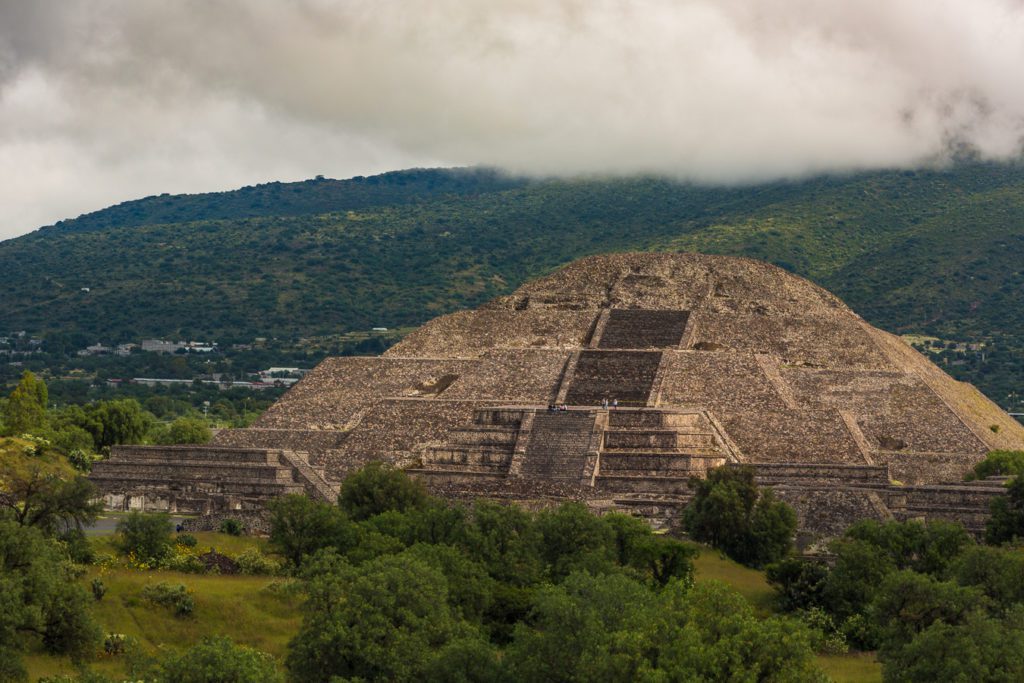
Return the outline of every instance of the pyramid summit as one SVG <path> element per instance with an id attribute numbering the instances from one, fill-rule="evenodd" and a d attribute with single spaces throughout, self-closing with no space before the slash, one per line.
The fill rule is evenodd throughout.
<path id="1" fill-rule="evenodd" d="M 600 255 L 578 260 L 476 310 L 442 316 L 424 325 L 379 358 L 327 358 L 247 429 L 221 431 L 209 447 L 121 449 L 95 477 L 116 505 L 128 505 L 133 497 L 184 507 L 245 507 L 271 491 L 231 492 L 224 477 L 206 482 L 198 464 L 195 480 L 171 489 L 133 468 L 187 460 L 212 466 L 245 452 L 277 472 L 275 481 L 329 497 L 332 483 L 368 461 L 382 460 L 410 470 L 436 492 L 459 498 L 485 496 L 535 503 L 566 498 L 581 499 L 597 509 L 625 509 L 668 524 L 689 497 L 688 480 L 720 465 L 747 464 L 797 508 L 805 528 L 828 533 L 860 517 L 953 516 L 977 527 L 996 486 L 954 484 L 991 448 L 1024 448 L 1024 428 L 971 386 L 955 381 L 899 339 L 869 325 L 829 292 L 778 267 L 744 258 L 684 253 Z"/>

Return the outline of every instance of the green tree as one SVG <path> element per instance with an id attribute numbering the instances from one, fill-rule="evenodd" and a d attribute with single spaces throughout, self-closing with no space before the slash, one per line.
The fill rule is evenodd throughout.
<path id="1" fill-rule="evenodd" d="M 961 524 L 939 520 L 921 522 L 913 520 L 901 522 L 893 521 L 881 522 L 873 520 L 862 520 L 849 527 L 844 534 L 846 538 L 862 540 L 876 547 L 889 558 L 897 569 L 909 569 L 934 576 L 944 576 L 950 563 L 966 548 L 974 545 L 973 539 Z"/>
<path id="2" fill-rule="evenodd" d="M 383 463 L 374 462 L 368 464 L 345 479 L 338 501 L 339 506 L 354 520 L 359 521 L 387 511 L 405 511 L 411 509 L 420 509 L 426 505 L 428 498 L 426 491 L 421 483 L 410 478 L 403 472 Z"/>
<path id="3" fill-rule="evenodd" d="M 491 576 L 502 582 L 516 586 L 527 586 L 538 582 L 543 570 L 538 548 L 540 541 L 531 514 L 515 505 L 501 504 L 493 501 L 479 500 L 474 505 L 471 516 L 468 542 L 472 557 L 483 563 Z"/>
<path id="4" fill-rule="evenodd" d="M 760 491 L 755 483 L 753 469 L 746 467 L 721 467 L 709 472 L 705 480 L 693 479 L 690 484 L 695 490 L 695 496 L 684 512 L 684 525 L 694 540 L 705 542 L 721 550 L 735 560 L 748 566 L 759 567 L 782 558 L 790 551 L 797 523 L 796 515 L 788 505 L 775 499 L 770 490 Z"/>
<path id="5" fill-rule="evenodd" d="M 1024 608 L 1018 607 L 1006 619 L 997 619 L 978 612 L 969 614 L 963 624 L 949 624 L 942 620 L 936 621 L 918 635 L 908 644 L 890 653 L 883 662 L 883 673 L 885 681 L 901 681 L 927 683 L 938 681 L 992 683 L 1024 680 Z"/>
<path id="6" fill-rule="evenodd" d="M 884 578 L 898 569 L 892 559 L 876 546 L 864 540 L 847 538 L 842 538 L 830 543 L 830 549 L 835 557 L 833 566 L 825 582 L 822 592 L 824 603 L 828 610 L 842 620 L 864 612 L 873 599 Z"/>
<path id="7" fill-rule="evenodd" d="M 963 552 L 956 560 L 951 571 L 953 577 L 961 586 L 977 586 L 997 605 L 1005 609 L 1017 603 L 1024 603 L 1024 553 L 1019 549 L 1001 548 L 985 546 L 974 546 Z"/>
<path id="8" fill-rule="evenodd" d="M 304 620 L 299 632 L 290 644 L 287 665 L 292 678 L 297 681 L 323 681 L 335 677 L 346 679 L 409 681 L 422 676 L 434 655 L 456 636 L 457 622 L 449 608 L 447 583 L 442 573 L 429 564 L 415 558 L 392 556 L 379 557 L 355 568 L 334 552 L 324 550 L 311 561 L 305 571 L 307 599 Z"/>
<path id="9" fill-rule="evenodd" d="M 887 656 L 910 642 L 917 635 L 937 621 L 952 625 L 964 623 L 969 614 L 978 611 L 984 612 L 989 604 L 983 593 L 977 588 L 960 586 L 953 582 L 940 581 L 917 572 L 902 570 L 889 575 L 884 579 L 870 608 L 871 617 L 878 628 L 881 639 L 883 657 Z"/>
<path id="10" fill-rule="evenodd" d="M 521 623 L 516 626 L 513 641 L 505 653 L 512 680 L 541 681 L 634 681 L 649 665 L 647 658 L 647 636 L 644 632 L 652 618 L 654 595 L 643 585 L 621 574 L 592 575 L 584 571 L 569 576 L 562 584 L 542 586 L 535 595 L 529 625 Z"/>
<path id="11" fill-rule="evenodd" d="M 270 503 L 270 529 L 269 540 L 271 547 L 294 567 L 301 567 L 305 558 L 324 548 L 333 547 L 344 555 L 357 541 L 358 533 L 353 524 L 339 508 L 299 494 L 293 494 L 276 499 Z"/>
<path id="12" fill-rule="evenodd" d="M 165 431 L 160 431 L 155 441 L 160 444 L 170 445 L 177 444 L 200 444 L 207 443 L 212 437 L 211 431 L 207 423 L 202 418 L 186 417 L 179 417 L 168 426 Z"/>
<path id="13" fill-rule="evenodd" d="M 0 668 L 16 681 L 21 670 L 19 650 L 34 637 L 39 637 L 44 648 L 51 653 L 70 655 L 77 660 L 91 653 L 99 638 L 99 630 L 93 621 L 89 609 L 90 598 L 78 583 L 57 542 L 44 536 L 39 529 L 19 525 L 12 521 L 0 519 L 0 650 L 4 663 Z"/>
<path id="14" fill-rule="evenodd" d="M 166 512 L 148 513 L 133 511 L 117 523 L 116 530 L 119 536 L 118 547 L 125 554 L 133 554 L 141 561 L 148 562 L 159 561 L 167 556 L 172 546 L 171 536 L 173 529 L 169 516 Z"/>
<path id="15" fill-rule="evenodd" d="M 20 525 L 36 527 L 51 535 L 70 527 L 79 528 L 94 521 L 102 508 L 102 504 L 95 500 L 96 489 L 87 479 L 68 469 L 37 458 L 25 459 L 7 458 L 0 461 L 0 509 Z"/>
<path id="16" fill-rule="evenodd" d="M 92 406 L 90 413 L 90 422 L 86 428 L 92 427 L 92 434 L 97 448 L 106 448 L 118 444 L 139 443 L 150 429 L 152 422 L 152 416 L 145 412 L 136 399 L 120 399 L 109 401 L 102 401 Z"/>
<path id="17" fill-rule="evenodd" d="M 46 425 L 46 412 L 48 401 L 48 391 L 45 383 L 29 371 L 25 371 L 16 387 L 3 405 L 3 421 L 6 434 L 36 433 Z"/>
<path id="18" fill-rule="evenodd" d="M 657 680 L 807 682 L 824 680 L 824 676 L 816 669 L 810 631 L 802 623 L 783 617 L 757 618 L 750 604 L 733 590 L 716 581 L 700 582 L 688 591 L 680 584 L 671 582 L 660 595 L 656 612 L 650 628 L 650 646 L 656 652 Z"/>
<path id="19" fill-rule="evenodd" d="M 969 481 L 993 476 L 1016 476 L 1024 473 L 1024 451 L 1018 450 L 997 450 L 989 452 L 983 460 L 977 463 L 971 472 L 964 478 Z"/>
<path id="20" fill-rule="evenodd" d="M 991 515 L 986 525 L 985 541 L 994 544 L 1004 543 L 1016 539 L 1024 538 L 1024 476 L 1015 476 L 1007 487 L 1007 494 L 994 499 L 991 504 Z"/>
<path id="21" fill-rule="evenodd" d="M 270 655 L 250 647 L 236 644 L 226 637 L 215 637 L 207 639 L 178 655 L 173 654 L 160 664 L 157 680 L 170 683 L 282 683 L 284 678 Z"/>
<path id="22" fill-rule="evenodd" d="M 821 607 L 824 603 L 824 588 L 829 575 L 829 569 L 823 563 L 805 560 L 795 557 L 788 557 L 766 567 L 766 577 L 770 585 L 775 589 L 780 606 L 785 611 L 807 610 L 812 608 Z"/>
<path id="23" fill-rule="evenodd" d="M 688 585 L 693 581 L 693 560 L 698 554 L 697 548 L 667 536 L 655 535 L 649 524 L 633 516 L 619 513 L 610 513 L 600 518 L 612 531 L 614 536 L 612 555 L 619 566 L 626 568 L 650 585 L 662 587 L 672 580 L 682 581 Z"/>
<path id="24" fill-rule="evenodd" d="M 535 524 L 538 534 L 540 557 L 547 567 L 549 577 L 556 582 L 578 569 L 587 569 L 594 573 L 611 570 L 612 564 L 612 553 L 615 536 L 614 530 L 600 518 L 593 514 L 582 503 L 563 503 L 556 508 L 540 512 L 536 517 Z"/>
<path id="25" fill-rule="evenodd" d="M 455 613 L 461 618 L 476 624 L 481 623 L 493 600 L 494 586 L 495 582 L 487 573 L 483 566 L 471 558 L 463 551 L 453 546 L 425 544 L 419 543 L 404 551 L 400 556 L 422 561 L 440 571 L 447 581 L 449 602 Z"/>

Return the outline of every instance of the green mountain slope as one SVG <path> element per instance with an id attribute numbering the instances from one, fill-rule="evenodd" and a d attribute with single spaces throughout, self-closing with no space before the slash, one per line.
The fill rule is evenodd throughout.
<path id="1" fill-rule="evenodd" d="M 733 188 L 704 188 L 651 178 L 608 180 L 531 180 L 508 178 L 487 170 L 420 170 L 349 180 L 264 185 L 221 194 L 143 198 L 0 243 L 0 330 L 82 332 L 107 341 L 155 336 L 248 340 L 256 336 L 296 337 L 372 327 L 418 324 L 438 314 L 477 304 L 584 254 L 626 249 L 685 249 L 752 256 L 778 263 L 831 289 L 873 323 L 890 330 L 927 333 L 962 340 L 997 337 L 1001 348 L 1024 349 L 1024 166 L 974 164 L 943 171 L 880 172 Z"/>

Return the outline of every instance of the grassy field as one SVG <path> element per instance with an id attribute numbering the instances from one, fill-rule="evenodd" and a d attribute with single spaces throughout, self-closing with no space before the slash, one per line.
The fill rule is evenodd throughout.
<path id="1" fill-rule="evenodd" d="M 722 581 L 740 593 L 752 604 L 759 615 L 766 616 L 775 611 L 774 592 L 767 582 L 764 573 L 739 565 L 718 552 L 704 547 L 695 561 L 696 581 L 713 580 Z M 881 666 L 872 653 L 851 653 L 846 655 L 818 655 L 817 660 L 822 670 L 836 683 L 867 683 L 882 681 Z"/>
<path id="2" fill-rule="evenodd" d="M 767 583 L 764 573 L 741 565 L 729 559 L 717 551 L 707 548 L 703 548 L 694 563 L 697 581 L 708 580 L 718 580 L 732 587 L 751 603 L 759 615 L 766 616 L 774 611 L 774 591 Z"/>
<path id="3" fill-rule="evenodd" d="M 300 597 L 288 580 L 270 577 L 198 575 L 164 571 L 143 571 L 127 568 L 93 567 L 81 580 L 86 586 L 98 576 L 108 589 L 102 601 L 96 603 L 95 614 L 105 632 L 123 634 L 134 638 L 146 652 L 155 653 L 165 649 L 182 650 L 210 635 L 227 635 L 236 641 L 270 653 L 283 663 L 289 639 L 297 632 L 301 622 Z M 758 613 L 765 616 L 774 612 L 773 593 L 762 572 L 744 567 L 709 549 L 703 549 L 695 563 L 697 581 L 719 580 L 734 588 L 750 601 Z M 881 668 L 872 654 L 852 654 L 841 656 L 818 656 L 818 663 L 830 678 L 838 683 L 881 681 Z M 195 595 L 196 607 L 194 615 L 188 618 L 175 617 L 168 608 L 156 607 L 141 598 L 142 588 L 162 581 L 185 585 Z M 195 533 L 201 549 L 214 547 L 220 552 L 234 555 L 253 547 L 266 551 L 265 539 L 232 536 L 216 533 Z M 36 653 L 26 657 L 31 679 L 75 671 L 69 660 Z M 95 670 L 115 678 L 126 675 L 123 659 L 101 659 L 89 665 Z M 91 538 L 97 554 L 115 554 L 112 535 Z"/>
<path id="4" fill-rule="evenodd" d="M 282 661 L 289 641 L 298 630 L 301 620 L 299 609 L 300 596 L 290 587 L 287 580 L 271 577 L 201 575 L 165 571 L 143 571 L 127 568 L 92 567 L 81 580 L 87 587 L 94 578 L 100 578 L 107 587 L 107 594 L 95 606 L 95 616 L 105 633 L 119 633 L 134 638 L 145 651 L 155 653 L 163 649 L 183 650 L 207 636 L 226 635 L 236 641 L 270 653 Z M 184 585 L 194 594 L 196 605 L 194 616 L 186 618 L 175 617 L 168 608 L 154 606 L 140 597 L 143 587 L 161 582 Z M 239 537 L 216 533 L 200 532 L 195 534 L 200 549 L 214 548 L 219 552 L 235 555 L 249 548 L 264 548 L 266 540 L 250 537 Z M 25 659 L 31 679 L 75 671 L 68 659 L 34 653 Z M 122 659 L 102 659 L 89 665 L 97 671 L 114 677 L 126 675 Z M 91 538 L 96 554 L 115 554 L 112 534 Z"/>
<path id="5" fill-rule="evenodd" d="M 817 659 L 819 667 L 836 683 L 876 683 L 882 681 L 882 670 L 881 665 L 872 653 L 852 653 L 844 655 L 819 655 Z"/>

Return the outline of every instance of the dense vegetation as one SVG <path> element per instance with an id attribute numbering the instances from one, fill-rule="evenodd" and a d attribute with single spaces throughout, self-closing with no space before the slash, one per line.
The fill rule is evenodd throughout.
<path id="1" fill-rule="evenodd" d="M 828 565 L 792 557 L 769 567 L 768 578 L 778 590 L 782 607 L 822 626 L 834 639 L 863 649 L 878 649 L 886 681 L 1012 681 L 1024 679 L 1024 549 L 1018 546 L 977 546 L 961 526 L 940 522 L 863 522 L 854 525 L 829 547 L 834 559 Z"/>
<path id="2" fill-rule="evenodd" d="M 651 178 L 611 180 L 529 180 L 504 178 L 489 171 L 409 171 L 362 179 L 266 185 L 210 195 L 154 197 L 113 207 L 0 244 L 0 318 L 9 328 L 60 334 L 80 333 L 110 341 L 137 341 L 142 335 L 247 340 L 257 336 L 290 338 L 383 326 L 416 325 L 440 313 L 478 304 L 574 258 L 591 253 L 633 249 L 695 250 L 760 257 L 809 277 L 837 293 L 872 322 L 890 330 L 929 333 L 946 339 L 990 341 L 986 356 L 949 369 L 977 383 L 1004 405 L 1024 380 L 1024 305 L 1024 270 L 1024 167 L 974 164 L 940 171 L 877 172 L 735 188 L 704 188 Z"/>
<path id="3" fill-rule="evenodd" d="M 536 512 L 485 501 L 463 506 L 434 498 L 401 472 L 373 463 L 346 479 L 336 505 L 288 495 L 270 506 L 270 538 L 257 546 L 241 536 L 242 523 L 225 519 L 215 549 L 201 546 L 212 534 L 176 533 L 167 514 L 128 513 L 117 525 L 117 535 L 89 542 L 77 529 L 98 514 L 82 474 L 52 449 L 32 439 L 9 439 L 0 442 L 0 547 L 5 615 L 0 622 L 5 667 L 0 679 L 20 680 L 24 653 L 62 655 L 94 670 L 73 680 L 101 682 L 118 670 L 135 680 L 208 682 L 282 680 L 304 681 L 349 680 L 581 681 L 586 680 L 822 680 L 814 653 L 844 653 L 849 648 L 877 650 L 887 680 L 1019 680 L 1024 671 L 1024 552 L 1016 544 L 1024 533 L 1024 489 L 1009 491 L 1010 517 L 999 523 L 1011 545 L 979 547 L 958 524 L 861 522 L 831 544 L 828 564 L 797 558 L 791 553 L 792 511 L 755 486 L 743 469 L 713 474 L 698 493 L 700 503 L 687 515 L 690 528 L 751 565 L 777 559 L 768 569 L 781 617 L 714 581 L 693 582 L 697 545 L 654 533 L 642 521 L 616 513 L 597 517 L 575 502 Z M 275 658 L 250 646 L 264 623 L 223 623 L 214 612 L 226 601 L 262 605 L 279 640 L 266 642 Z M 191 647 L 152 649 L 119 629 L 136 607 L 161 631 L 141 632 L 150 641 L 198 630 Z M 1004 474 L 1018 466 L 1019 454 L 995 453 L 979 472 Z M 209 596 L 211 575 L 237 574 L 240 581 L 222 585 L 233 597 Z M 276 583 L 253 584 L 257 576 L 278 576 Z M 100 618 L 120 631 L 102 635 Z M 222 636 L 243 633 L 243 645 Z"/>
<path id="4" fill-rule="evenodd" d="M 0 397 L 0 436 L 18 436 L 32 439 L 40 450 L 52 449 L 64 455 L 79 469 L 88 471 L 94 458 L 109 454 L 111 447 L 118 444 L 154 443 L 163 444 L 204 443 L 211 439 L 209 415 L 203 416 L 181 400 L 177 403 L 165 397 L 151 396 L 146 403 L 168 419 L 163 422 L 133 398 L 120 398 L 54 407 L 48 403 L 49 393 L 47 384 L 26 370 L 20 381 L 8 397 Z M 231 416 L 234 406 L 223 400 L 214 405 L 214 421 L 218 413 Z"/>
<path id="5" fill-rule="evenodd" d="M 91 606 L 109 600 L 104 571 L 91 575 L 90 597 L 77 577 L 87 573 L 82 564 L 96 563 L 107 571 L 122 567 L 140 572 L 159 571 L 171 579 L 146 583 L 131 599 L 182 622 L 199 618 L 203 607 L 182 577 L 208 573 L 277 574 L 296 578 L 285 591 L 302 600 L 302 622 L 291 639 L 285 659 L 289 680 L 443 681 L 674 680 L 687 677 L 790 681 L 822 680 L 814 661 L 815 630 L 796 619 L 759 616 L 744 598 L 719 583 L 693 584 L 694 546 L 653 533 L 642 521 L 623 515 L 596 516 L 574 502 L 536 513 L 485 501 L 461 508 L 434 498 L 400 472 L 372 464 L 348 478 L 336 506 L 296 495 L 279 499 L 272 507 L 269 547 L 281 560 L 248 549 L 234 557 L 212 551 L 200 554 L 195 536 L 174 533 L 168 515 L 132 513 L 122 519 L 110 547 L 118 556 L 98 553 L 88 545 L 80 553 L 54 536 L 55 531 L 0 513 L 0 560 L 5 568 L 4 597 L 14 606 L 4 626 L 5 681 L 22 679 L 21 653 L 39 651 L 70 655 L 88 667 L 102 649 L 105 659 L 118 658 L 132 679 L 254 682 L 281 679 L 273 660 L 224 638 L 205 640 L 184 651 L 146 652 L 121 633 L 101 634 Z M 49 457 L 27 450 L 4 460 Z M 90 671 L 77 680 L 105 681 L 104 675 Z M 96 510 L 83 501 L 82 514 L 95 516 Z M 64 480 L 82 479 L 68 468 Z"/>

